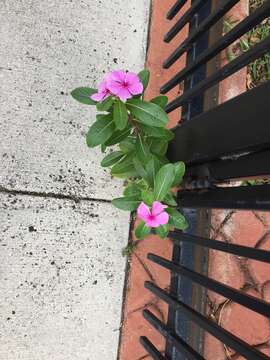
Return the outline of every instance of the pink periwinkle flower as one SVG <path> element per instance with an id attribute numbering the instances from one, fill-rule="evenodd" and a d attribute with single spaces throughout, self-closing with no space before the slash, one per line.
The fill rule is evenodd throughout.
<path id="1" fill-rule="evenodd" d="M 107 86 L 107 79 L 105 78 L 98 86 L 98 92 L 93 94 L 91 97 L 91 99 L 98 102 L 102 102 L 105 98 L 111 95 L 110 91 Z"/>
<path id="2" fill-rule="evenodd" d="M 118 71 L 114 71 L 110 73 L 107 79 L 107 86 L 110 92 L 116 96 L 117 96 L 123 101 L 128 100 L 126 99 L 132 98 L 132 96 L 141 94 L 143 91 L 143 85 L 140 80 L 137 74 L 130 72 L 120 71 L 122 70 Z"/>
<path id="3" fill-rule="evenodd" d="M 163 210 L 168 207 L 158 201 L 154 201 L 151 209 L 143 202 L 142 201 L 137 210 L 137 214 L 140 219 L 144 221 L 147 226 L 155 228 L 168 223 L 169 219 L 169 217 L 168 213 Z"/>

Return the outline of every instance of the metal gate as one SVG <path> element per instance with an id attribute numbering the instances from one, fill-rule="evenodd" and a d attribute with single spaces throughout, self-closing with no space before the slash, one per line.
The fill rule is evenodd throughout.
<path id="1" fill-rule="evenodd" d="M 207 65 L 223 50 L 264 20 L 270 16 L 270 0 L 265 0 L 262 6 L 232 28 L 229 32 L 210 41 L 209 31 L 218 25 L 219 21 L 240 0 L 223 0 L 219 1 L 201 0 L 194 0 L 188 9 L 165 36 L 164 41 L 169 42 L 189 23 L 190 31 L 188 36 L 164 62 L 164 68 L 168 68 L 178 60 L 183 54 L 187 52 L 187 66 L 177 73 L 174 77 L 161 87 L 160 92 L 164 94 L 184 81 L 184 92 L 168 104 L 166 109 L 168 113 L 182 106 L 181 125 L 174 129 L 175 138 L 169 146 L 168 157 L 171 161 L 185 161 L 187 168 L 183 188 L 178 194 L 178 204 L 188 217 L 191 223 L 191 229 L 186 233 L 174 231 L 169 234 L 175 245 L 172 262 L 152 254 L 147 254 L 150 260 L 171 271 L 172 277 L 170 291 L 162 289 L 150 282 L 145 283 L 146 288 L 169 305 L 169 318 L 166 324 L 161 322 L 154 314 L 147 310 L 143 312 L 146 321 L 164 336 L 167 342 L 166 354 L 161 354 L 154 345 L 145 337 L 139 338 L 142 344 L 153 359 L 203 359 L 203 332 L 207 332 L 247 359 L 260 360 L 269 358 L 204 315 L 203 301 L 207 290 L 211 290 L 264 316 L 270 318 L 270 304 L 207 277 L 207 250 L 212 249 L 264 262 L 270 263 L 270 252 L 209 239 L 206 232 L 199 236 L 194 232 L 194 225 L 200 215 L 196 209 L 202 212 L 207 219 L 207 209 L 249 209 L 270 211 L 270 185 L 240 186 L 222 187 L 226 181 L 247 178 L 264 178 L 270 175 L 270 82 L 265 83 L 220 105 L 216 105 L 209 110 L 205 110 L 205 91 L 216 86 L 219 82 L 233 74 L 270 50 L 270 37 L 266 38 L 224 66 L 207 75 Z M 167 14 L 167 19 L 173 19 L 188 0 L 178 0 Z M 191 296 L 193 284 L 200 285 L 201 290 L 199 294 L 200 306 L 194 306 Z M 193 332 L 199 342 L 191 342 L 187 331 Z M 199 267 L 194 266 L 194 259 L 199 255 L 201 262 Z"/>

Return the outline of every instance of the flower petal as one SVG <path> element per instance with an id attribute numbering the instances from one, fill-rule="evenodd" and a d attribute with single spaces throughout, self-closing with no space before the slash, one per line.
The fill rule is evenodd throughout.
<path id="1" fill-rule="evenodd" d="M 132 85 L 128 85 L 128 89 L 132 95 L 137 95 L 142 93 L 143 91 L 143 86 L 141 82 L 136 82 L 138 83 L 133 83 Z"/>
<path id="2" fill-rule="evenodd" d="M 163 225 L 167 224 L 169 220 L 169 216 L 168 213 L 164 212 L 162 212 L 162 213 L 156 216 L 155 218 L 159 225 Z"/>
<path id="3" fill-rule="evenodd" d="M 164 209 L 168 207 L 167 206 L 162 204 L 162 203 L 158 201 L 154 201 L 152 205 L 152 209 L 151 212 L 154 216 L 156 216 L 163 212 Z"/>
<path id="4" fill-rule="evenodd" d="M 98 91 L 99 93 L 106 92 L 107 90 L 107 82 L 103 80 L 103 81 L 99 83 L 98 87 Z"/>
<path id="5" fill-rule="evenodd" d="M 103 81 L 107 83 L 108 81 L 112 80 L 112 72 L 107 73 L 104 77 L 104 80 Z"/>
<path id="6" fill-rule="evenodd" d="M 117 70 L 119 71 L 114 71 L 110 73 L 109 78 L 109 80 L 115 81 L 120 83 L 124 83 L 126 79 L 126 72 L 122 70 Z"/>
<path id="7" fill-rule="evenodd" d="M 138 217 L 146 222 L 146 221 L 148 218 L 150 214 L 150 210 L 148 206 L 143 202 L 141 202 L 141 203 L 137 209 L 137 213 Z"/>
<path id="8" fill-rule="evenodd" d="M 117 92 L 119 93 L 115 94 L 123 101 L 128 100 L 126 99 L 132 98 L 132 94 L 129 92 L 127 88 L 123 87 Z"/>
<path id="9" fill-rule="evenodd" d="M 121 83 L 111 80 L 107 82 L 107 87 L 111 93 L 117 96 L 118 96 L 119 91 L 120 92 L 123 87 L 123 85 Z"/>
<path id="10" fill-rule="evenodd" d="M 106 93 L 104 92 L 97 92 L 99 93 L 94 93 L 93 96 L 92 94 L 90 98 L 95 101 L 98 102 L 102 101 L 106 96 Z"/>
<path id="11" fill-rule="evenodd" d="M 128 90 L 132 93 L 130 94 L 136 95 L 141 94 L 143 91 L 143 85 L 140 80 L 137 74 L 136 74 L 132 72 L 128 72 L 126 75 L 126 81 L 128 88 Z"/>
<path id="12" fill-rule="evenodd" d="M 140 82 L 140 79 L 136 73 L 132 72 L 127 72 L 126 75 L 126 81 L 128 84 L 132 84 L 135 83 Z"/>
<path id="13" fill-rule="evenodd" d="M 145 222 L 148 227 L 155 228 L 161 225 L 160 224 L 157 219 L 158 218 L 148 216 L 148 217 L 145 221 Z"/>

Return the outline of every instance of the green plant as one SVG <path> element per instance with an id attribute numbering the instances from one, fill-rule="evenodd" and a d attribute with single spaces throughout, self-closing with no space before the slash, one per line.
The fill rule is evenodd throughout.
<path id="1" fill-rule="evenodd" d="M 107 74 L 97 89 L 82 87 L 74 89 L 71 94 L 73 98 L 81 103 L 95 106 L 100 113 L 96 115 L 96 120 L 87 133 L 86 141 L 89 148 L 101 146 L 101 151 L 106 154 L 100 164 L 105 168 L 110 167 L 112 176 L 122 179 L 126 179 L 126 185 L 123 193 L 123 197 L 112 200 L 112 204 L 121 210 L 132 211 L 137 210 L 137 214 L 142 220 L 135 231 L 137 238 L 141 239 L 147 236 L 153 228 L 160 237 L 166 237 L 170 228 L 175 227 L 182 230 L 187 227 L 187 223 L 183 215 L 176 210 L 177 205 L 174 193 L 171 189 L 181 183 L 185 170 L 184 162 L 170 163 L 166 157 L 168 142 L 173 139 L 174 134 L 166 128 L 168 118 L 164 109 L 168 100 L 166 96 L 158 96 L 148 101 L 144 101 L 144 93 L 147 87 L 150 75 L 148 70 L 143 70 L 137 75 L 129 72 L 117 71 Z"/>
<path id="2" fill-rule="evenodd" d="M 130 257 L 134 252 L 137 246 L 137 244 L 138 243 L 134 242 L 127 245 L 127 246 L 122 249 L 122 256 L 125 257 Z"/>
<path id="3" fill-rule="evenodd" d="M 227 60 L 230 61 L 234 60 L 239 54 L 248 51 L 250 48 L 250 44 L 246 36 L 241 37 L 236 43 L 226 49 L 226 52 Z M 237 24 L 239 20 L 233 20 L 232 17 L 229 17 L 223 21 L 223 33 L 225 34 L 232 30 Z"/>
<path id="4" fill-rule="evenodd" d="M 270 35 L 270 18 L 266 18 L 262 23 L 254 27 L 252 30 L 248 32 L 232 45 L 227 48 L 226 51 L 227 60 L 230 61 L 234 60 L 237 56 L 251 49 L 251 47 L 263 40 Z M 266 53 L 266 54 L 259 58 L 249 64 L 247 68 L 248 72 L 247 77 L 247 88 L 252 88 L 257 86 L 266 81 L 270 80 L 270 53 Z M 231 17 L 229 17 L 223 21 L 223 33 L 225 34 L 232 30 L 234 26 L 240 22 L 237 20 L 235 20 Z M 259 8 L 266 0 L 249 0 L 249 4 L 250 12 L 252 12 Z"/>

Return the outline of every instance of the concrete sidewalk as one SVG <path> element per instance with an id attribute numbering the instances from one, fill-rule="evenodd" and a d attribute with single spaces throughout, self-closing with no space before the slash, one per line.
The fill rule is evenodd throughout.
<path id="1" fill-rule="evenodd" d="M 121 249 L 128 242 L 129 214 L 114 209 L 110 204 L 110 200 L 121 193 L 121 182 L 112 180 L 109 174 L 99 164 L 102 156 L 98 150 L 87 150 L 84 138 L 89 125 L 96 119 L 94 109 L 74 102 L 68 93 L 77 86 L 92 86 L 109 70 L 113 68 L 140 70 L 144 65 L 150 0 L 122 1 L 117 0 L 107 1 L 84 0 L 79 2 L 70 1 L 4 0 L 0 9 L 1 30 L 0 65 L 1 140 L 0 145 L 0 220 L 1 241 L 0 264 L 0 290 L 2 295 L 0 305 L 0 360 L 116 360 L 121 313 L 125 266 L 125 260 L 121 255 Z"/>

